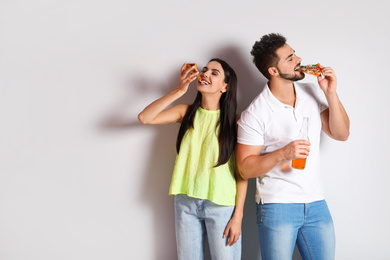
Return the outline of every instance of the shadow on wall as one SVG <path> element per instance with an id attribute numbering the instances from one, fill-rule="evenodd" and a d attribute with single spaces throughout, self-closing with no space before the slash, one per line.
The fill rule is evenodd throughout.
<path id="1" fill-rule="evenodd" d="M 174 217 L 173 196 L 169 196 L 168 194 L 176 153 L 176 139 L 179 128 L 178 124 L 151 126 L 140 123 L 136 117 L 130 119 L 123 113 L 132 101 L 137 98 L 141 98 L 149 93 L 158 93 L 157 96 L 161 97 L 168 93 L 176 87 L 178 83 L 181 63 L 176 70 L 172 72 L 172 75 L 162 81 L 152 80 L 148 77 L 131 79 L 126 84 L 130 94 L 123 99 L 103 120 L 100 125 L 103 130 L 114 131 L 128 130 L 131 128 L 152 128 L 156 129 L 150 149 L 150 153 L 141 162 L 145 162 L 145 172 L 139 173 L 143 176 L 140 184 L 143 192 L 139 195 L 138 201 L 147 206 L 152 210 L 153 220 L 150 224 L 153 226 L 154 234 L 150 242 L 151 249 L 154 253 L 154 259 L 177 259 L 174 222 Z M 192 103 L 196 95 L 196 87 L 192 84 L 187 93 L 180 100 L 176 101 L 173 105 L 181 103 Z M 130 154 L 136 155 L 138 147 L 132 147 Z M 146 106 L 154 100 L 151 100 L 144 104 Z M 139 92 L 134 94 L 134 88 Z M 143 108 L 136 112 L 137 115 Z"/>
<path id="2" fill-rule="evenodd" d="M 153 212 L 153 224 L 155 232 L 153 238 L 152 249 L 155 254 L 155 259 L 177 259 L 174 226 L 174 216 L 173 197 L 168 195 L 168 189 L 170 184 L 176 153 L 175 146 L 179 125 L 149 126 L 142 125 L 136 118 L 130 120 L 122 115 L 122 107 L 118 106 L 104 121 L 100 127 L 107 129 L 120 130 L 135 127 L 155 127 L 156 131 L 149 156 L 145 161 L 146 172 L 140 173 L 143 177 L 142 186 L 143 193 L 139 195 L 139 200 L 150 206 Z M 253 65 L 250 55 L 250 50 L 246 50 L 243 55 L 237 46 L 228 45 L 224 47 L 218 47 L 209 58 L 220 58 L 229 63 L 236 72 L 238 79 L 238 109 L 237 113 L 241 113 L 262 90 L 267 80 L 256 70 L 257 74 L 253 73 Z M 255 195 L 255 179 L 250 179 L 249 183 L 245 206 L 242 230 L 242 259 L 261 259 L 257 229 Z M 134 85 L 138 89 L 140 98 L 148 92 L 157 92 L 159 97 L 168 93 L 178 84 L 180 64 L 178 64 L 178 68 L 164 83 L 151 81 L 149 76 L 129 80 L 128 86 L 130 93 L 134 93 Z M 194 81 L 185 95 L 173 104 L 186 103 L 191 104 L 195 98 L 197 92 Z M 127 107 L 132 99 L 139 97 L 128 97 L 123 104 Z M 301 259 L 296 249 L 292 260 Z M 206 244 L 206 251 L 205 260 L 211 259 Z M 138 154 L 135 146 L 131 154 Z"/>

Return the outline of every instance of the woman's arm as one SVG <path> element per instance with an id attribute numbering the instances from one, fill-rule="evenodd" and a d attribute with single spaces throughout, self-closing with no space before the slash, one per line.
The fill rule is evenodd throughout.
<path id="1" fill-rule="evenodd" d="M 224 233 L 224 237 L 227 237 L 230 232 L 230 236 L 227 242 L 227 245 L 230 246 L 234 245 L 240 237 L 242 228 L 242 221 L 243 217 L 244 207 L 247 191 L 248 181 L 247 179 L 243 179 L 239 173 L 237 164 L 237 160 L 235 162 L 235 167 L 236 189 L 236 203 L 234 213 L 226 228 Z M 240 114 L 236 114 L 236 123 L 240 118 Z M 235 160 L 237 158 L 236 150 L 235 152 Z"/>
<path id="2" fill-rule="evenodd" d="M 184 117 L 186 110 L 188 106 L 187 104 L 180 104 L 170 108 L 166 109 L 167 107 L 184 94 L 176 90 L 174 90 L 161 98 L 155 101 L 146 107 L 138 116 L 139 121 L 144 124 L 156 125 L 163 124 L 177 123 L 181 123 L 183 117 Z"/>
<path id="3" fill-rule="evenodd" d="M 236 204 L 235 208 L 234 213 L 227 226 L 224 233 L 224 237 L 230 236 L 227 242 L 227 246 L 231 246 L 235 244 L 239 238 L 241 234 L 243 214 L 245 201 L 247 192 L 248 180 L 244 180 L 238 172 L 237 167 L 236 168 L 235 176 L 236 178 L 236 191 L 237 189 L 236 198 Z"/>
<path id="4" fill-rule="evenodd" d="M 190 83 L 194 81 L 198 72 L 194 73 L 188 74 L 189 72 L 194 66 L 190 67 L 186 69 L 186 64 L 184 64 L 181 69 L 180 78 L 179 84 L 177 88 L 166 95 L 148 105 L 138 116 L 139 121 L 144 124 L 151 124 L 153 125 L 160 124 L 181 123 L 182 120 L 188 107 L 188 104 L 182 104 L 166 109 L 167 107 L 186 93 L 188 89 Z"/>

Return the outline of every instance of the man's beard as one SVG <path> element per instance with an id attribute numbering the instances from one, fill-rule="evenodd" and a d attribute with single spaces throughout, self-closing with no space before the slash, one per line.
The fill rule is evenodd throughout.
<path id="1" fill-rule="evenodd" d="M 280 77 L 287 80 L 296 81 L 302 80 L 305 76 L 305 74 L 301 72 L 298 75 L 294 73 L 295 74 L 289 74 L 281 73 L 281 72 L 278 67 L 277 69 L 279 73 Z"/>

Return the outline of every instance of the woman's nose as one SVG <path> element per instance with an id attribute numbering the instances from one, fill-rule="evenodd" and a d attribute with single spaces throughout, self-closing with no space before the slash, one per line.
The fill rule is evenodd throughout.
<path id="1" fill-rule="evenodd" d="M 207 72 L 207 71 L 203 72 L 202 73 L 202 77 L 207 77 L 208 79 L 209 76 Z"/>

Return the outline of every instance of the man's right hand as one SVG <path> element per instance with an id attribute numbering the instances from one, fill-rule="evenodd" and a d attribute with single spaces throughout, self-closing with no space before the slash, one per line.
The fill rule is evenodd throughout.
<path id="1" fill-rule="evenodd" d="M 289 144 L 282 148 L 283 153 L 285 158 L 285 160 L 292 160 L 298 158 L 305 158 L 309 155 L 311 143 L 309 141 L 305 140 L 296 140 L 289 143 Z"/>

